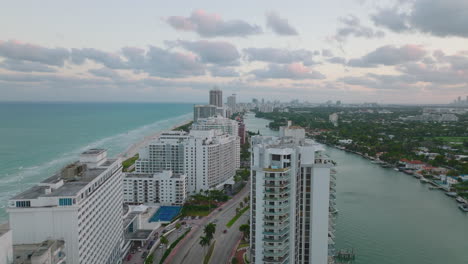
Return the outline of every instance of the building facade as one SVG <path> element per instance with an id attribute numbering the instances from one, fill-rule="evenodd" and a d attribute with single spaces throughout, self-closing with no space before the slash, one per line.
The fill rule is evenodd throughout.
<path id="1" fill-rule="evenodd" d="M 331 208 L 330 197 L 331 180 L 330 171 L 334 164 L 331 160 L 321 154 L 322 147 L 304 138 L 304 130 L 296 127 L 282 128 L 283 137 L 264 137 L 256 136 L 252 138 L 252 159 L 251 212 L 251 232 L 250 239 L 252 263 L 300 263 L 323 264 L 329 263 L 329 255 L 333 254 L 333 220 L 330 213 Z"/>
<path id="2" fill-rule="evenodd" d="M 91 149 L 81 154 L 79 161 L 69 165 L 56 174 L 26 191 L 11 198 L 7 209 L 9 213 L 14 244 L 30 244 L 41 243 L 47 240 L 63 240 L 65 244 L 65 254 L 67 258 L 66 263 L 92 264 L 97 263 L 109 264 L 120 263 L 121 259 L 121 247 L 124 241 L 122 217 L 123 213 L 122 165 L 119 159 L 107 159 L 107 150 L 99 149 Z"/>
<path id="3" fill-rule="evenodd" d="M 14 264 L 66 264 L 65 243 L 63 240 L 47 240 L 40 243 L 34 244 L 24 244 L 14 245 L 14 253 L 15 259 Z"/>
<path id="4" fill-rule="evenodd" d="M 223 107 L 223 103 L 222 90 L 216 87 L 209 91 L 209 104 L 212 105 L 219 107 Z"/>
<path id="5" fill-rule="evenodd" d="M 193 110 L 194 115 L 193 119 L 195 123 L 196 122 L 201 118 L 208 118 L 217 115 L 219 111 L 217 106 L 215 105 L 194 105 L 194 109 Z"/>
<path id="6" fill-rule="evenodd" d="M 0 225 L 0 264 L 9 264 L 13 263 L 14 258 L 13 255 L 13 250 L 12 233 L 7 223 L 2 225 Z"/>
<path id="7" fill-rule="evenodd" d="M 162 171 L 164 172 L 154 174 L 144 173 L 125 173 L 123 182 L 124 202 L 131 204 L 150 204 L 173 205 L 183 205 L 187 196 L 187 179 L 185 175 L 181 174 L 173 174 L 172 171 Z"/>
<path id="8" fill-rule="evenodd" d="M 232 94 L 232 95 L 227 97 L 227 105 L 231 111 L 231 113 L 235 113 L 237 112 L 236 109 L 237 111 L 236 102 L 236 94 Z"/>
<path id="9" fill-rule="evenodd" d="M 234 136 L 238 136 L 239 123 L 237 121 L 227 118 L 220 116 L 213 116 L 215 117 L 211 117 L 204 119 L 200 119 L 192 125 L 192 130 L 207 130 L 218 129 L 227 134 Z"/>

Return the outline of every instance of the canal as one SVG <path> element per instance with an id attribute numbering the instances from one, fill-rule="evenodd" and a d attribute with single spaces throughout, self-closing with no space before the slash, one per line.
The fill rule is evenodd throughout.
<path id="1" fill-rule="evenodd" d="M 336 249 L 354 249 L 356 253 L 355 264 L 468 264 L 468 214 L 461 212 L 457 207 L 457 203 L 440 191 L 428 189 L 428 186 L 411 176 L 389 169 L 382 168 L 357 155 L 348 153 L 334 148 L 327 148 L 327 153 L 338 163 L 337 170 L 337 207 L 339 211 L 337 219 L 336 232 Z M 248 114 L 245 122 L 248 130 L 256 132 L 260 130 L 262 134 L 275 135 L 277 131 L 272 131 L 267 128 L 268 120 L 260 119 Z"/>

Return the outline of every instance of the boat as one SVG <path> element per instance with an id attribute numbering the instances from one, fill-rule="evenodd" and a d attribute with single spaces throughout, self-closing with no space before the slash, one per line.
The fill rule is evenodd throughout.
<path id="1" fill-rule="evenodd" d="M 446 195 L 450 197 L 456 197 L 457 195 L 457 193 L 455 192 L 445 192 Z"/>
<path id="2" fill-rule="evenodd" d="M 420 179 L 422 176 L 422 175 L 418 173 L 414 173 L 413 176 L 416 178 Z"/>
<path id="3" fill-rule="evenodd" d="M 414 173 L 414 171 L 410 170 L 403 170 L 404 173 L 409 175 L 413 175 Z"/>
<path id="4" fill-rule="evenodd" d="M 420 182 L 423 183 L 429 183 L 429 180 L 423 177 L 421 177 Z"/>
<path id="5" fill-rule="evenodd" d="M 461 204 L 457 207 L 461 208 L 459 209 L 465 212 L 468 212 L 468 204 Z"/>
<path id="6" fill-rule="evenodd" d="M 401 171 L 397 168 L 394 168 L 395 171 Z"/>
<path id="7" fill-rule="evenodd" d="M 393 166 L 391 165 L 386 163 L 382 163 L 381 166 L 383 168 L 390 168 Z"/>
<path id="8" fill-rule="evenodd" d="M 456 198 L 456 201 L 459 203 L 467 203 L 467 201 L 463 198 L 459 196 Z"/>

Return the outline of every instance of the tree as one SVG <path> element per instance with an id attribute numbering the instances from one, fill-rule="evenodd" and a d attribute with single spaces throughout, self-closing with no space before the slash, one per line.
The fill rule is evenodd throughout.
<path id="1" fill-rule="evenodd" d="M 216 230 L 216 224 L 212 223 L 210 223 L 206 225 L 204 229 L 205 236 L 211 241 Z"/>
<path id="2" fill-rule="evenodd" d="M 177 222 L 179 223 L 176 223 L 175 227 L 176 229 L 180 229 L 181 227 L 181 223 Z"/>
<path id="3" fill-rule="evenodd" d="M 239 205 L 240 208 L 243 208 L 244 204 L 243 202 L 240 202 Z"/>
<path id="4" fill-rule="evenodd" d="M 231 261 L 231 264 L 238 264 L 239 262 L 237 258 L 235 257 L 233 257 Z"/>
<path id="5" fill-rule="evenodd" d="M 160 238 L 160 242 L 165 245 L 166 245 L 166 247 L 169 242 L 167 238 L 165 236 L 161 236 Z"/>
<path id="6" fill-rule="evenodd" d="M 242 224 L 239 228 L 239 232 L 240 230 L 243 234 L 243 238 L 246 240 L 249 236 L 250 232 L 250 226 L 247 224 Z"/>
<path id="7" fill-rule="evenodd" d="M 205 252 L 205 248 L 209 246 L 211 242 L 211 239 L 205 236 L 201 236 L 200 239 L 199 243 L 202 247 L 204 250 Z"/>

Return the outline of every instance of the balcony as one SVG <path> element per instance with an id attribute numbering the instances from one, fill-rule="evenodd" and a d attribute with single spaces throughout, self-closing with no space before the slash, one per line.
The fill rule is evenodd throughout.
<path id="1" fill-rule="evenodd" d="M 263 168 L 263 171 L 268 172 L 275 172 L 273 173 L 281 172 L 285 172 L 289 170 L 289 168 Z"/>
<path id="2" fill-rule="evenodd" d="M 286 256 L 280 257 L 269 257 L 265 256 L 262 260 L 263 260 L 265 264 L 281 264 L 288 263 L 289 258 L 289 254 L 284 255 Z"/>
<path id="3" fill-rule="evenodd" d="M 262 232 L 263 235 L 276 236 L 282 236 L 286 234 L 289 234 L 289 226 L 286 226 L 278 228 L 278 230 L 270 229 L 270 227 L 268 227 L 269 229 Z"/>
<path id="4" fill-rule="evenodd" d="M 265 194 L 264 199 L 264 200 L 269 201 L 288 201 L 289 199 L 289 195 L 279 196 L 280 197 L 276 196 L 272 196 L 274 195 L 266 196 Z"/>
<path id="5" fill-rule="evenodd" d="M 272 212 L 270 211 L 264 211 L 264 214 L 267 216 L 280 216 L 287 215 L 289 214 L 289 210 L 280 210 Z"/>
<path id="6" fill-rule="evenodd" d="M 265 193 L 270 194 L 277 194 L 275 195 L 288 194 L 290 192 L 290 188 L 288 187 L 284 187 L 280 188 L 268 189 L 264 190 Z M 268 186 L 267 188 L 269 188 Z"/>
<path id="7" fill-rule="evenodd" d="M 290 207 L 289 203 L 275 204 L 272 205 L 268 203 L 265 203 L 264 206 L 266 209 L 288 209 Z"/>

